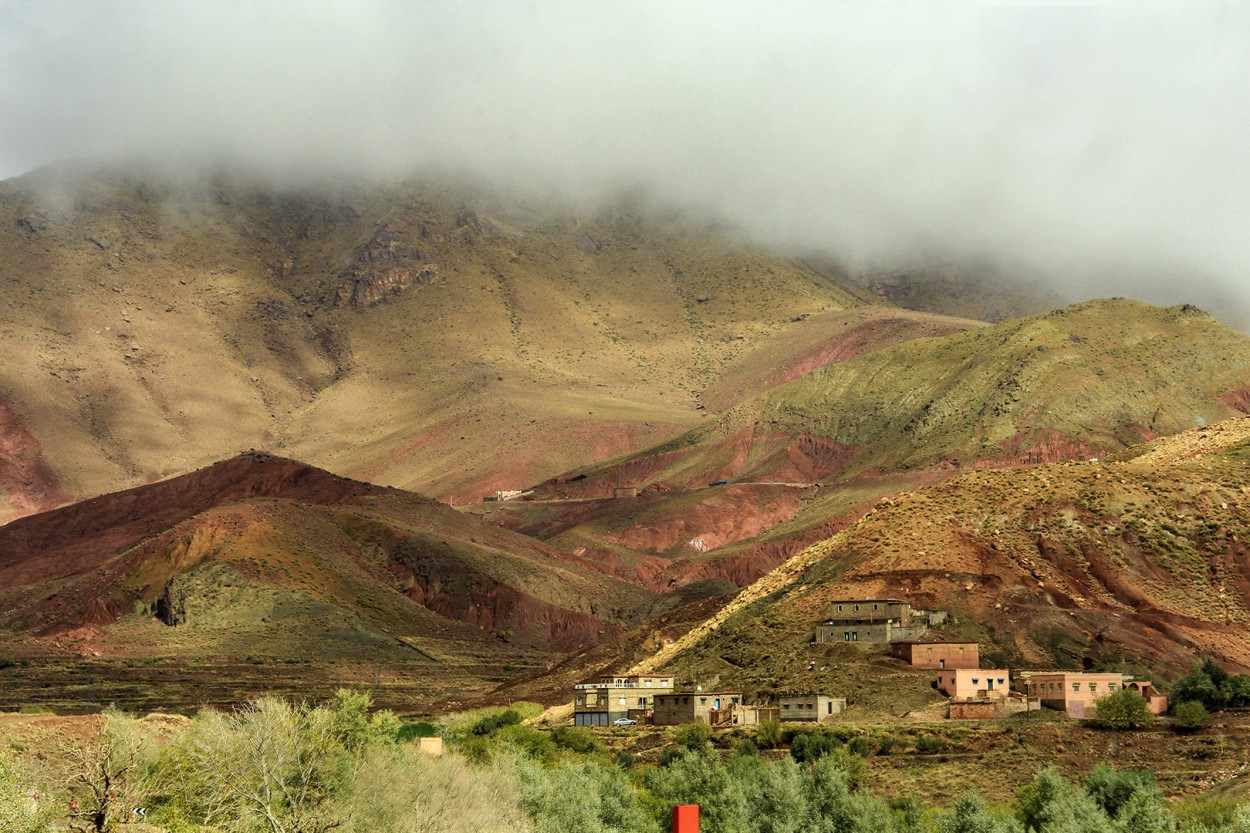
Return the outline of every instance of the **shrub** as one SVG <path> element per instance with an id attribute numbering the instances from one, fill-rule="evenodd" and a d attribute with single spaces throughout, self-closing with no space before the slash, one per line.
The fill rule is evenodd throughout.
<path id="1" fill-rule="evenodd" d="M 470 730 L 471 734 L 478 736 L 487 736 L 504 727 L 520 723 L 521 718 L 518 712 L 509 709 L 502 712 L 486 716 L 477 721 Z"/>
<path id="2" fill-rule="evenodd" d="M 3 669 L 13 667 L 17 665 L 17 660 L 6 654 L 0 654 L 0 669 Z"/>
<path id="3" fill-rule="evenodd" d="M 673 738 L 676 744 L 685 749 L 695 751 L 703 749 L 708 743 L 711 737 L 712 731 L 708 724 L 700 723 L 687 723 L 680 726 L 674 731 Z"/>
<path id="4" fill-rule="evenodd" d="M 916 744 L 917 751 L 928 754 L 939 752 L 946 748 L 946 742 L 942 737 L 935 735 L 924 735 L 917 739 Z"/>
<path id="5" fill-rule="evenodd" d="M 1107 696 L 1097 702 L 1095 725 L 1105 728 L 1120 730 L 1143 728 L 1153 722 L 1153 716 L 1145 700 L 1135 689 L 1123 688 L 1115 693 Z"/>
<path id="6" fill-rule="evenodd" d="M 775 720 L 768 720 L 759 723 L 756 729 L 756 742 L 759 747 L 763 749 L 771 749 L 776 747 L 781 743 L 782 729 L 780 722 Z"/>
<path id="7" fill-rule="evenodd" d="M 756 743 L 748 738 L 742 738 L 734 743 L 733 752 L 735 757 L 758 757 L 760 751 Z"/>
<path id="8" fill-rule="evenodd" d="M 396 733 L 395 739 L 397 743 L 407 743 L 416 738 L 425 737 L 436 737 L 439 731 L 435 725 L 425 722 L 419 722 L 417 723 L 407 723 L 402 725 Z"/>
<path id="9" fill-rule="evenodd" d="M 867 757 L 870 753 L 870 747 L 868 742 L 863 736 L 858 736 L 853 738 L 847 746 L 848 751 L 860 757 Z"/>
<path id="10" fill-rule="evenodd" d="M 841 741 L 835 737 L 821 734 L 803 732 L 794 735 L 791 744 L 791 756 L 800 763 L 817 761 L 843 747 Z"/>
<path id="11" fill-rule="evenodd" d="M 1173 711 L 1174 716 L 1173 727 L 1179 731 L 1194 731 L 1201 728 L 1206 724 L 1209 714 L 1207 710 L 1199 701 L 1187 701 L 1176 706 Z"/>
<path id="12" fill-rule="evenodd" d="M 603 752 L 603 746 L 597 739 L 592 731 L 584 727 L 573 727 L 564 726 L 555 728 L 551 733 L 552 739 L 558 747 L 580 754 L 597 754 Z"/>

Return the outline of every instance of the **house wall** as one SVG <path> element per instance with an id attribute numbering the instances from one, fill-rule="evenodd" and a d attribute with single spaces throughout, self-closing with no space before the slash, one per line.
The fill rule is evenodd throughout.
<path id="1" fill-rule="evenodd" d="M 877 644 L 888 643 L 891 639 L 894 629 L 890 622 L 871 624 L 864 623 L 822 624 L 817 626 L 816 642 L 863 642 Z"/>
<path id="2" fill-rule="evenodd" d="M 952 720 L 963 719 L 990 719 L 996 716 L 999 707 L 998 703 L 991 701 L 973 701 L 969 702 L 950 702 L 948 716 Z"/>
<path id="3" fill-rule="evenodd" d="M 715 723 L 727 719 L 731 709 L 742 705 L 742 695 L 736 692 L 682 692 L 670 694 L 658 694 L 653 698 L 653 725 L 678 725 L 682 723 L 696 722 Z"/>
<path id="4" fill-rule="evenodd" d="M 987 697 L 1005 697 L 1010 693 L 1010 673 L 1004 669 L 946 669 L 939 672 L 936 677 L 936 688 L 953 700 L 983 699 Z"/>
<path id="5" fill-rule="evenodd" d="M 838 600 L 831 604 L 831 621 L 882 621 L 887 620 L 904 621 L 910 618 L 910 604 L 900 600 Z"/>
<path id="6" fill-rule="evenodd" d="M 965 668 L 974 669 L 979 667 L 979 646 L 976 642 L 958 643 L 922 643 L 904 642 L 894 644 L 892 651 L 893 655 L 907 661 L 912 667 L 938 669 L 942 668 L 957 669 Z"/>
<path id="7" fill-rule="evenodd" d="M 840 713 L 845 710 L 847 704 L 845 698 L 835 698 L 825 695 L 799 695 L 779 698 L 779 712 L 781 721 L 800 721 L 817 722 L 825 718 Z"/>
<path id="8" fill-rule="evenodd" d="M 1025 691 L 1028 696 L 1037 698 L 1046 706 L 1064 711 L 1073 716 L 1084 716 L 1085 707 L 1108 695 L 1117 692 L 1124 684 L 1122 674 L 1110 673 L 1057 673 L 1032 673 L 1025 684 Z M 1080 708 L 1074 708 L 1074 704 L 1080 704 Z"/>

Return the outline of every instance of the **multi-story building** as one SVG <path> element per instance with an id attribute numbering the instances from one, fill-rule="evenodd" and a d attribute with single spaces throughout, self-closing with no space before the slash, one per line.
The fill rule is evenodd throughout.
<path id="1" fill-rule="evenodd" d="M 653 675 L 602 675 L 592 680 L 574 686 L 574 724 L 578 726 L 608 726 L 618 719 L 627 717 L 636 719 L 652 709 L 654 696 L 661 692 L 672 692 L 674 675 Z"/>
<path id="2" fill-rule="evenodd" d="M 947 617 L 946 611 L 929 611 L 912 609 L 910 603 L 896 599 L 850 599 L 831 602 L 831 617 L 816 628 L 816 642 L 853 642 L 886 643 L 912 640 L 922 635 L 932 626 L 944 622 Z"/>

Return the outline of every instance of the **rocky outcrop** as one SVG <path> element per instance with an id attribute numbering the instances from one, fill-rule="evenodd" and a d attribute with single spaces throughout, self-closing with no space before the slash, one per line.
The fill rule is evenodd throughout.
<path id="1" fill-rule="evenodd" d="M 335 305 L 340 306 L 349 305 L 358 308 L 371 307 L 415 285 L 426 285 L 433 281 L 437 273 L 436 265 L 426 262 L 421 251 L 401 236 L 389 230 L 383 230 L 358 250 L 335 295 Z"/>

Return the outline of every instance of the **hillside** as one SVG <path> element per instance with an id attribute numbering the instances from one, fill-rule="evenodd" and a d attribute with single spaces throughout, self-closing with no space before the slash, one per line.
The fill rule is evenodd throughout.
<path id="1" fill-rule="evenodd" d="M 249 447 L 282 453 L 353 477 L 462 501 L 541 480 L 591 462 L 646 447 L 701 422 L 704 414 L 776 384 L 767 371 L 774 361 L 820 363 L 802 355 L 840 336 L 847 322 L 829 314 L 884 302 L 833 275 L 740 242 L 727 230 L 628 202 L 586 209 L 490 192 L 465 183 L 424 181 L 381 186 L 326 184 L 300 192 L 238 181 L 225 174 L 196 181 L 163 173 L 65 164 L 0 184 L 0 462 L 0 520 L 191 470 Z M 946 326 L 915 314 L 918 335 Z"/>
<path id="2" fill-rule="evenodd" d="M 707 578 L 725 578 L 745 586 L 797 552 L 849 526 L 882 497 L 940 482 L 966 471 L 1101 457 L 1141 441 L 1250 411 L 1250 340 L 1191 307 L 1163 309 L 1121 299 L 1086 303 L 1016 321 L 850 351 L 660 446 L 566 474 L 541 484 L 527 500 L 485 507 L 479 511 L 503 525 L 541 538 L 592 566 L 660 591 Z M 882 312 L 851 329 L 842 346 L 864 346 L 862 330 L 890 323 Z M 610 499 L 621 486 L 639 490 L 636 498 Z"/>
<path id="3" fill-rule="evenodd" d="M 62 664 L 96 660 L 127 668 L 159 657 L 182 673 L 194 673 L 199 665 L 231 666 L 255 655 L 293 664 L 281 684 L 297 685 L 307 663 L 317 664 L 318 683 L 357 681 L 363 673 L 411 674 L 396 696 L 407 705 L 508 676 L 506 667 L 524 668 L 600 641 L 633 624 L 652 603 L 652 593 L 579 567 L 537 542 L 475 520 L 429 498 L 336 477 L 320 470 L 263 454 L 248 454 L 184 476 L 16 520 L 0 529 L 0 651 L 30 661 L 26 681 L 7 680 L 5 702 L 54 696 L 76 702 L 70 691 L 31 692 Z M 231 702 L 229 691 L 247 691 L 249 675 L 223 669 L 212 695 Z M 141 692 L 154 703 L 186 702 L 157 676 Z"/>
<path id="4" fill-rule="evenodd" d="M 893 661 L 879 659 L 871 647 L 813 644 L 812 631 L 836 598 L 901 597 L 920 607 L 950 609 L 954 618 L 947 635 L 979 639 L 988 661 L 1014 667 L 1125 668 L 1169 678 L 1187 669 L 1197 656 L 1210 656 L 1233 669 L 1250 669 L 1250 578 L 1245 571 L 1250 523 L 1247 476 L 1250 464 L 1250 419 L 1240 418 L 1153 441 L 1109 460 L 972 472 L 941 484 L 883 500 L 853 526 L 806 550 L 749 587 L 702 624 L 672 639 L 636 668 L 669 670 L 711 683 L 771 692 L 795 687 L 857 691 L 862 701 L 871 700 L 873 675 L 901 676 Z M 808 674 L 811 659 L 829 669 Z M 878 673 L 864 675 L 876 662 Z"/>

